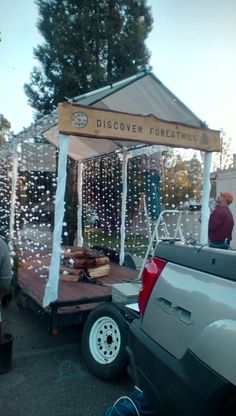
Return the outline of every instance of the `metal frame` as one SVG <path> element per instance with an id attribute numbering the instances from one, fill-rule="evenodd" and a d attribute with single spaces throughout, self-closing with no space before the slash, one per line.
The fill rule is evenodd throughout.
<path id="1" fill-rule="evenodd" d="M 71 325 L 82 324 L 86 319 L 88 315 L 92 309 L 87 309 L 81 310 L 80 306 L 84 305 L 104 303 L 112 301 L 112 295 L 108 295 L 82 298 L 77 300 L 61 301 L 52 302 L 47 308 L 45 308 L 37 303 L 30 295 L 26 294 L 20 286 L 17 283 L 13 293 L 16 298 L 21 294 L 23 301 L 19 300 L 20 306 L 33 310 L 37 315 L 41 317 L 47 321 L 50 334 L 55 335 L 58 333 L 58 329 Z M 59 311 L 59 309 L 67 308 L 70 307 L 78 307 L 78 311 L 68 312 Z"/>

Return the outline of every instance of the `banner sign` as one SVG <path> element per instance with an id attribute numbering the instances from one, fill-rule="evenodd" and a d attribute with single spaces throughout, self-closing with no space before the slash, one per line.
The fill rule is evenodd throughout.
<path id="1" fill-rule="evenodd" d="M 220 140 L 220 131 L 212 130 L 205 127 L 196 127 L 180 123 L 167 121 L 158 118 L 153 115 L 146 116 L 126 113 L 68 103 L 59 103 L 59 133 L 83 137 L 87 137 L 99 139 L 121 140 L 177 147 L 188 148 L 204 151 L 221 151 Z"/>

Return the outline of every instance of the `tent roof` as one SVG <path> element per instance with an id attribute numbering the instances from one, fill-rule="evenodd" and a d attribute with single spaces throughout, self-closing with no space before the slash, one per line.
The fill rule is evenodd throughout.
<path id="1" fill-rule="evenodd" d="M 169 121 L 200 127 L 205 126 L 203 122 L 165 86 L 161 82 L 152 72 L 147 71 L 143 71 L 134 76 L 128 78 L 124 80 L 97 90 L 70 99 L 69 102 L 83 105 L 135 114 L 146 115 L 152 114 L 158 118 Z M 69 154 L 73 159 L 81 160 L 103 154 L 116 151 L 120 149 L 125 149 L 132 148 L 136 145 L 140 146 L 141 143 L 124 141 L 104 139 L 99 139 L 70 136 Z M 55 110 L 52 114 L 47 127 L 47 121 L 48 117 L 41 121 L 41 130 L 48 140 L 58 146 L 59 135 L 57 121 L 57 113 Z"/>
<path id="2" fill-rule="evenodd" d="M 178 122 L 195 126 L 204 126 L 203 122 L 165 86 L 161 82 L 152 72 L 143 71 L 134 76 L 128 78 L 124 80 L 94 91 L 90 93 L 75 97 L 70 101 L 83 105 L 94 106 L 119 111 L 145 115 L 152 114 L 161 119 Z"/>

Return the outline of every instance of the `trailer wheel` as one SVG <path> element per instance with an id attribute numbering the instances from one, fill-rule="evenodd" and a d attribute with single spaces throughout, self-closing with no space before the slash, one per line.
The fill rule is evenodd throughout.
<path id="1" fill-rule="evenodd" d="M 126 348 L 127 342 L 127 325 L 118 309 L 112 304 L 103 304 L 100 305 L 90 313 L 84 325 L 82 336 L 82 353 L 84 361 L 88 369 L 97 377 L 103 379 L 109 379 L 114 378 L 119 375 L 126 366 L 127 362 Z"/>

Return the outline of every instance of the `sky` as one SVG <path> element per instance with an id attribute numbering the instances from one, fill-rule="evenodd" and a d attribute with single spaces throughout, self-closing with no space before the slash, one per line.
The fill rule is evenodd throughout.
<path id="1" fill-rule="evenodd" d="M 153 74 L 202 120 L 212 129 L 223 129 L 226 138 L 232 138 L 232 149 L 236 154 L 236 82 L 235 78 L 236 68 L 236 0 L 148 0 L 148 5 L 152 6 L 152 13 L 154 20 L 153 29 L 146 43 L 151 53 L 151 63 Z M 37 16 L 37 8 L 33 0 L 0 0 L 0 29 L 1 33 L 0 52 L 0 113 L 10 121 L 12 130 L 16 134 L 33 121 L 33 111 L 27 103 L 27 98 L 23 90 L 23 85 L 29 81 L 30 73 L 32 69 L 37 63 L 33 56 L 33 48 L 43 41 L 36 28 Z"/>

